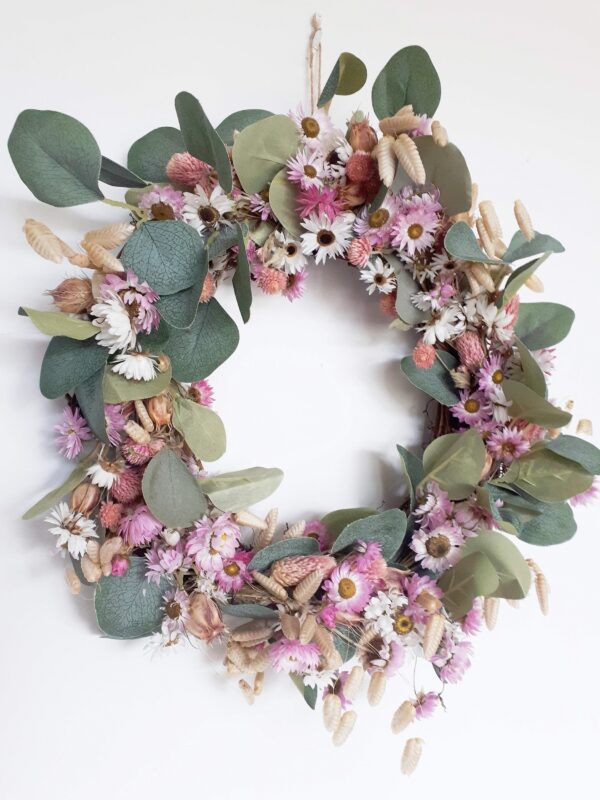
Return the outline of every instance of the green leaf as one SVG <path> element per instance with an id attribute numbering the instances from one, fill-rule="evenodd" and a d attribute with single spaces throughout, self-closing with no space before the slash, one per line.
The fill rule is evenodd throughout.
<path id="1" fill-rule="evenodd" d="M 518 533 L 519 538 L 528 543 L 540 546 L 549 546 L 562 543 L 572 538 L 577 530 L 577 525 L 571 508 L 568 503 L 543 504 L 542 511 L 538 516 L 533 517 L 522 526 Z"/>
<path id="2" fill-rule="evenodd" d="M 302 675 L 294 673 L 288 673 L 290 678 L 302 695 L 305 701 L 310 708 L 314 710 L 316 706 L 318 692 L 316 687 L 305 686 Z"/>
<path id="3" fill-rule="evenodd" d="M 361 635 L 361 630 L 358 626 L 354 628 L 348 625 L 339 624 L 332 632 L 335 646 L 342 659 L 344 664 L 353 657 L 356 651 L 356 647 Z"/>
<path id="4" fill-rule="evenodd" d="M 502 511 L 495 504 L 496 495 L 492 496 L 491 489 L 496 489 L 488 483 L 484 486 L 480 486 L 476 487 L 475 492 L 477 503 L 480 507 L 484 509 L 491 515 L 495 522 L 497 527 L 508 533 L 517 534 L 517 528 L 510 519 L 510 513 L 507 520 L 501 515 Z"/>
<path id="5" fill-rule="evenodd" d="M 108 368 L 104 375 L 102 391 L 105 403 L 114 404 L 152 397 L 167 389 L 171 380 L 171 371 L 169 367 L 164 373 L 159 373 L 150 381 L 128 379 Z"/>
<path id="6" fill-rule="evenodd" d="M 328 104 L 335 95 L 345 96 L 354 94 L 364 86 L 367 76 L 367 70 L 365 64 L 356 56 L 348 52 L 342 52 L 335 64 L 333 69 L 322 91 L 318 101 L 318 107 L 320 108 Z"/>
<path id="7" fill-rule="evenodd" d="M 295 124 L 287 115 L 273 115 L 247 126 L 234 140 L 232 155 L 233 163 L 241 184 L 245 191 L 250 194 L 261 191 L 285 165 L 287 161 L 298 149 L 299 135 Z"/>
<path id="8" fill-rule="evenodd" d="M 126 243 L 121 256 L 121 260 L 125 268 L 132 269 L 141 280 L 145 280 L 159 295 L 173 294 L 189 287 L 196 282 L 203 268 L 205 256 L 203 242 L 196 230 L 180 220 L 167 220 L 165 221 L 150 221 L 139 226 Z"/>
<path id="9" fill-rule="evenodd" d="M 236 325 L 214 297 L 209 302 L 200 305 L 192 325 L 187 329 L 179 331 L 176 336 L 171 336 L 162 347 L 171 360 L 173 376 L 177 381 L 190 382 L 206 378 L 234 352 L 239 342 L 239 333 Z"/>
<path id="10" fill-rule="evenodd" d="M 191 327 L 198 311 L 199 301 L 208 268 L 208 262 L 204 251 L 197 280 L 188 288 L 172 294 L 160 296 L 155 305 L 161 317 L 171 328 L 184 329 Z"/>
<path id="11" fill-rule="evenodd" d="M 405 356 L 400 363 L 401 369 L 413 385 L 443 405 L 452 406 L 458 402 L 459 395 L 448 370 L 456 368 L 457 360 L 449 353 L 439 354 L 444 363 L 441 363 L 439 359 L 435 360 L 431 368 L 423 369 L 416 366 L 412 356 Z"/>
<path id="12" fill-rule="evenodd" d="M 506 305 L 518 292 L 526 282 L 548 258 L 550 254 L 546 254 L 541 257 L 520 267 L 513 272 L 508 279 L 503 292 L 496 304 L 500 307 Z"/>
<path id="13" fill-rule="evenodd" d="M 508 409 L 509 416 L 514 419 L 519 418 L 547 428 L 560 428 L 568 424 L 572 418 L 570 414 L 556 407 L 527 386 L 512 379 L 502 381 L 502 388 L 507 398 L 511 404 Z"/>
<path id="14" fill-rule="evenodd" d="M 271 234 L 275 230 L 276 224 L 273 220 L 268 220 L 266 221 L 258 221 L 256 225 L 249 230 L 249 235 L 252 241 L 260 247 L 264 244 L 266 240 Z"/>
<path id="15" fill-rule="evenodd" d="M 423 465 L 422 460 L 400 445 L 396 445 L 399 454 L 401 459 L 402 469 L 404 475 L 407 483 L 410 495 L 411 507 L 415 506 L 416 492 L 416 487 L 422 482 L 424 475 Z"/>
<path id="16" fill-rule="evenodd" d="M 489 259 L 480 247 L 474 233 L 467 223 L 460 221 L 453 224 L 446 234 L 444 241 L 444 246 L 448 253 L 456 259 L 491 264 L 496 264 L 501 263 L 496 259 Z"/>
<path id="17" fill-rule="evenodd" d="M 263 548 L 254 555 L 248 566 L 249 570 L 264 572 L 275 562 L 287 557 L 298 556 L 306 556 L 315 554 L 319 552 L 319 544 L 313 537 L 299 537 L 297 538 L 284 539 Z"/>
<path id="18" fill-rule="evenodd" d="M 77 387 L 75 391 L 75 396 L 81 410 L 88 424 L 97 438 L 108 445 L 102 386 L 103 386 L 104 369 L 102 368 L 93 375 Z"/>
<path id="19" fill-rule="evenodd" d="M 497 572 L 493 564 L 483 552 L 474 552 L 460 560 L 455 566 L 444 572 L 437 582 L 444 593 L 442 601 L 447 611 L 457 620 L 470 611 L 476 598 L 482 596 L 492 596 L 497 590 L 499 586 L 499 580 Z"/>
<path id="20" fill-rule="evenodd" d="M 158 585 L 147 580 L 146 575 L 147 566 L 144 557 L 133 556 L 129 557 L 129 570 L 121 577 L 103 576 L 96 586 L 94 601 L 98 625 L 101 631 L 111 638 L 124 639 L 133 639 L 148 636 L 160 628 L 163 617 L 163 596 L 169 585 L 163 578 Z"/>
<path id="21" fill-rule="evenodd" d="M 376 509 L 366 507 L 342 509 L 327 513 L 320 521 L 327 529 L 329 543 L 332 544 L 342 531 L 351 523 L 355 521 L 364 519 L 378 513 Z"/>
<path id="22" fill-rule="evenodd" d="M 8 142 L 9 153 L 20 177 L 36 198 L 53 206 L 64 207 L 94 202 L 104 197 L 98 185 L 101 162 L 101 153 L 93 136 L 84 125 L 72 117 L 58 112 L 28 109 L 20 113 L 11 132 Z"/>
<path id="23" fill-rule="evenodd" d="M 546 449 L 547 449 L 582 466 L 588 472 L 595 475 L 600 475 L 600 450 L 590 442 L 575 436 L 569 435 L 561 435 L 556 438 L 544 442 Z"/>
<path id="24" fill-rule="evenodd" d="M 99 331 L 98 327 L 88 321 L 75 318 L 61 312 L 47 311 L 40 311 L 22 306 L 19 310 L 19 315 L 27 315 L 38 329 L 43 333 L 50 336 L 62 336 L 81 341 L 88 339 L 96 335 Z"/>
<path id="25" fill-rule="evenodd" d="M 423 459 L 424 476 L 419 486 L 423 486 L 430 481 L 434 481 L 443 489 L 447 491 L 451 500 L 460 500 L 468 496 L 478 484 L 486 460 L 486 450 L 479 432 L 475 430 L 470 430 L 464 433 L 457 433 L 447 434 L 436 439 L 426 448 Z"/>
<path id="26" fill-rule="evenodd" d="M 302 231 L 300 223 L 299 215 L 296 209 L 297 197 L 296 187 L 287 179 L 285 167 L 277 173 L 271 182 L 269 189 L 269 201 L 273 214 L 283 226 L 292 236 L 299 237 Z"/>
<path id="27" fill-rule="evenodd" d="M 205 244 L 209 253 L 209 260 L 213 260 L 224 253 L 228 250 L 236 245 L 238 240 L 237 227 L 234 225 L 227 225 L 212 233 L 206 240 Z"/>
<path id="28" fill-rule="evenodd" d="M 131 188 L 147 188 L 147 182 L 126 168 L 106 157 L 102 155 L 99 180 L 104 183 L 113 186 Z"/>
<path id="29" fill-rule="evenodd" d="M 185 91 L 179 93 L 175 99 L 175 107 L 187 151 L 197 158 L 213 166 L 218 174 L 219 182 L 226 194 L 232 190 L 232 176 L 231 167 L 226 147 L 211 124 L 198 100 L 191 94 Z"/>
<path id="30" fill-rule="evenodd" d="M 246 509 L 270 496 L 279 486 L 283 478 L 283 472 L 277 468 L 254 467 L 223 474 L 202 480 L 202 489 L 216 507 L 222 511 L 236 512 Z"/>
<path id="31" fill-rule="evenodd" d="M 380 544 L 382 555 L 387 561 L 391 560 L 401 547 L 407 527 L 407 518 L 405 513 L 399 509 L 392 509 L 352 522 L 346 526 L 335 540 L 331 548 L 331 553 L 337 553 L 352 546 L 359 540 L 368 542 L 373 541 Z"/>
<path id="32" fill-rule="evenodd" d="M 248 322 L 250 318 L 250 312 L 252 301 L 252 295 L 250 271 L 250 267 L 247 255 L 244 234 L 240 225 L 236 222 L 237 240 L 238 250 L 236 267 L 232 282 L 237 303 L 244 323 Z"/>
<path id="33" fill-rule="evenodd" d="M 521 381 L 538 395 L 545 398 L 547 393 L 546 381 L 543 373 L 537 362 L 528 349 L 516 336 L 515 339 L 515 344 L 520 355 L 522 375 Z"/>
<path id="34" fill-rule="evenodd" d="M 440 190 L 440 202 L 448 216 L 465 212 L 471 208 L 472 200 L 472 179 L 463 154 L 456 145 L 449 143 L 443 147 L 436 144 L 431 136 L 419 136 L 414 139 L 425 169 L 427 181 L 433 184 Z"/>
<path id="35" fill-rule="evenodd" d="M 569 333 L 576 314 L 568 307 L 560 304 L 541 302 L 539 303 L 520 303 L 517 323 L 515 327 L 515 332 L 526 346 L 531 350 L 538 350 L 551 347 L 562 341 Z"/>
<path id="36" fill-rule="evenodd" d="M 411 302 L 411 297 L 422 289 L 408 272 L 399 258 L 390 254 L 386 254 L 385 258 L 394 270 L 397 282 L 397 296 L 395 306 L 398 315 L 402 321 L 411 326 L 417 325 L 425 320 L 427 316 L 426 312 L 420 310 Z"/>
<path id="37" fill-rule="evenodd" d="M 253 619 L 278 619 L 279 615 L 277 611 L 271 608 L 257 604 L 235 604 L 223 603 L 218 605 L 223 613 L 232 616 Z"/>
<path id="38" fill-rule="evenodd" d="M 228 146 L 232 146 L 234 142 L 234 131 L 240 132 L 249 125 L 268 117 L 273 116 L 272 112 L 260 109 L 247 109 L 239 111 L 233 113 L 227 117 L 217 126 L 216 131 L 222 141 Z"/>
<path id="39" fill-rule="evenodd" d="M 503 484 L 511 484 L 536 499 L 548 503 L 561 502 L 585 491 L 592 485 L 593 477 L 585 469 L 574 462 L 544 448 L 530 453 L 513 462 L 507 472 L 497 482 Z"/>
<path id="40" fill-rule="evenodd" d="M 529 567 L 517 547 L 503 534 L 493 531 L 485 530 L 479 532 L 477 536 L 466 540 L 461 550 L 465 557 L 472 553 L 483 553 L 492 563 L 496 571 L 499 583 L 497 588 L 491 596 L 512 599 L 520 599 L 526 597 L 530 587 L 531 575 Z"/>
<path id="41" fill-rule="evenodd" d="M 564 252 L 564 247 L 559 241 L 548 235 L 536 232 L 534 237 L 531 241 L 527 241 L 520 230 L 515 233 L 512 239 L 507 250 L 503 256 L 503 261 L 510 263 L 522 259 L 546 253 L 557 253 Z"/>
<path id="42" fill-rule="evenodd" d="M 58 336 L 51 339 L 46 350 L 42 363 L 40 378 L 40 389 L 43 396 L 49 399 L 55 399 L 65 394 L 70 393 L 104 366 L 108 357 L 108 349 L 100 346 L 92 338 L 81 341 L 62 336 Z"/>
<path id="43" fill-rule="evenodd" d="M 501 500 L 501 504 L 498 508 L 495 503 L 490 503 L 490 510 L 495 519 L 508 524 L 513 529 L 508 531 L 518 535 L 525 524 L 540 515 L 547 506 L 534 498 L 524 497 L 502 486 L 489 483 L 485 487 L 491 501 Z"/>
<path id="44" fill-rule="evenodd" d="M 378 119 L 394 115 L 404 105 L 413 104 L 414 114 L 425 114 L 430 117 L 434 115 L 441 97 L 441 87 L 439 77 L 427 52 L 419 46 L 410 46 L 402 49 L 392 56 L 377 77 L 372 87 L 372 105 Z"/>
<path id="45" fill-rule="evenodd" d="M 191 400 L 176 395 L 174 398 L 172 423 L 175 428 L 183 437 L 197 459 L 204 461 L 215 461 L 224 454 L 226 447 L 226 434 L 222 420 L 214 411 Z"/>
<path id="46" fill-rule="evenodd" d="M 33 518 L 53 507 L 67 494 L 73 490 L 84 481 L 87 473 L 87 469 L 81 466 L 77 466 L 60 486 L 54 489 L 45 495 L 25 512 L 22 517 L 23 520 L 28 520 Z"/>
<path id="47" fill-rule="evenodd" d="M 129 151 L 127 161 L 128 168 L 136 174 L 152 183 L 160 183 L 169 181 L 165 168 L 173 153 L 183 153 L 186 149 L 182 134 L 178 129 L 171 127 L 161 127 L 151 131 L 133 143 Z"/>
<path id="48" fill-rule="evenodd" d="M 178 454 L 170 448 L 164 448 L 153 457 L 146 467 L 142 482 L 142 491 L 145 502 L 154 516 L 167 527 L 178 528 L 188 527 L 201 518 L 206 510 L 206 500 L 198 482 L 190 473 Z"/>

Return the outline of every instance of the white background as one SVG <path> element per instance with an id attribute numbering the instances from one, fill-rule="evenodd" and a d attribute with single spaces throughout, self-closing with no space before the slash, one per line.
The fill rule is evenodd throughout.
<path id="1" fill-rule="evenodd" d="M 480 635 L 472 668 L 463 683 L 447 692 L 448 712 L 413 729 L 426 740 L 423 761 L 412 779 L 401 778 L 399 767 L 404 737 L 391 735 L 388 719 L 409 690 L 408 680 L 396 679 L 378 710 L 360 705 L 358 727 L 342 750 L 332 748 L 320 722 L 285 678 L 270 680 L 255 707 L 247 707 L 235 685 L 219 675 L 217 655 L 189 650 L 171 658 L 149 659 L 141 642 L 119 643 L 98 637 L 89 600 L 69 596 L 43 520 L 18 521 L 23 508 L 59 481 L 68 468 L 54 453 L 52 430 L 60 407 L 38 395 L 37 377 L 45 341 L 16 311 L 19 304 L 44 307 L 40 292 L 57 284 L 69 271 L 38 258 L 26 245 L 20 230 L 24 217 L 39 218 L 75 244 L 91 226 L 121 219 L 119 211 L 96 204 L 60 211 L 34 201 L 3 152 L 1 189 L 2 482 L 0 714 L 1 744 L 0 795 L 8 800 L 35 798 L 216 798 L 396 797 L 409 790 L 424 797 L 478 798 L 591 796 L 597 780 L 598 680 L 596 569 L 600 555 L 596 508 L 579 513 L 580 531 L 573 541 L 554 550 L 531 550 L 548 574 L 553 589 L 551 617 L 541 618 L 533 596 L 516 611 L 504 605 L 496 631 Z M 551 259 L 544 272 L 545 298 L 574 306 L 578 319 L 570 339 L 561 346 L 553 394 L 559 401 L 576 400 L 575 417 L 599 418 L 595 396 L 600 387 L 593 345 L 598 315 L 597 203 L 598 167 L 598 5 L 590 1 L 502 2 L 322 2 L 325 77 L 342 49 L 358 53 L 369 67 L 368 87 L 389 56 L 404 45 L 418 43 L 427 48 L 442 78 L 443 95 L 438 115 L 465 154 L 484 198 L 494 199 L 510 234 L 512 200 L 520 196 L 530 208 L 536 227 L 563 240 L 568 253 Z M 417 444 L 421 435 L 423 399 L 401 379 L 397 362 L 410 348 L 410 336 L 392 333 L 347 266 L 312 269 L 307 298 L 294 304 L 255 293 L 253 316 L 236 354 L 214 378 L 219 410 L 228 428 L 229 452 L 220 469 L 280 465 L 287 477 L 274 499 L 287 522 L 343 506 L 391 502 L 400 489 L 394 443 Z M 259 106 L 283 113 L 305 96 L 304 54 L 313 2 L 261 0 L 206 3 L 32 1 L 4 5 L 0 51 L 2 141 L 21 108 L 51 108 L 72 114 L 90 127 L 106 155 L 123 162 L 129 144 L 155 126 L 176 124 L 172 98 L 183 88 L 197 94 L 215 124 L 234 109 Z M 370 108 L 367 88 L 357 98 L 334 100 L 333 112 L 341 124 L 355 105 Z"/>

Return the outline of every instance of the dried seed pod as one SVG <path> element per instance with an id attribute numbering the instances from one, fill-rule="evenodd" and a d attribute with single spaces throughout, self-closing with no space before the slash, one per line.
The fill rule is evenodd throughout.
<path id="1" fill-rule="evenodd" d="M 270 667 L 270 663 L 267 648 L 260 646 L 246 651 L 248 655 L 248 661 L 246 671 L 253 674 L 266 671 Z"/>
<path id="2" fill-rule="evenodd" d="M 244 679 L 240 679 L 238 684 L 245 698 L 250 705 L 254 704 L 255 697 L 253 689 L 248 682 Z"/>
<path id="3" fill-rule="evenodd" d="M 151 442 L 152 438 L 148 432 L 133 420 L 128 420 L 125 424 L 123 429 L 128 436 L 137 444 L 147 444 Z"/>
<path id="4" fill-rule="evenodd" d="M 445 628 L 444 618 L 439 614 L 433 614 L 427 621 L 425 628 L 423 639 L 423 654 L 425 659 L 431 660 L 436 653 L 442 640 Z"/>
<path id="5" fill-rule="evenodd" d="M 299 582 L 294 589 L 293 594 L 293 598 L 302 605 L 308 602 L 314 595 L 319 588 L 324 578 L 324 573 L 319 570 L 315 570 L 314 572 L 308 575 Z"/>
<path id="6" fill-rule="evenodd" d="M 532 224 L 531 218 L 527 210 L 522 201 L 517 199 L 514 204 L 514 213 L 518 226 L 526 241 L 531 241 L 535 236 L 535 231 Z"/>
<path id="7" fill-rule="evenodd" d="M 537 275 L 533 274 L 526 280 L 524 285 L 532 291 L 539 293 L 544 292 L 544 286 L 542 281 Z"/>
<path id="8" fill-rule="evenodd" d="M 46 292 L 47 295 L 51 296 L 54 304 L 61 312 L 79 314 L 88 310 L 94 302 L 90 278 L 84 278 L 72 277 L 64 280 L 55 288 Z"/>
<path id="9" fill-rule="evenodd" d="M 367 698 L 370 705 L 374 706 L 378 705 L 382 698 L 386 687 L 387 681 L 385 673 L 378 669 L 377 671 L 373 672 L 370 679 L 367 694 Z"/>
<path id="10" fill-rule="evenodd" d="M 326 730 L 332 732 L 338 728 L 342 713 L 342 704 L 339 696 L 333 693 L 328 693 L 325 697 L 323 702 L 322 711 L 323 720 Z"/>
<path id="11" fill-rule="evenodd" d="M 90 583 L 96 583 L 103 574 L 102 569 L 98 563 L 94 563 L 90 557 L 86 554 L 81 559 L 81 564 L 82 572 L 86 580 Z"/>
<path id="12" fill-rule="evenodd" d="M 280 618 L 282 632 L 287 639 L 292 640 L 296 640 L 299 638 L 300 630 L 300 622 L 298 618 L 290 614 L 283 613 Z"/>
<path id="13" fill-rule="evenodd" d="M 360 690 L 363 680 L 364 674 L 364 670 L 361 665 L 356 665 L 351 670 L 343 688 L 344 696 L 351 701 L 355 700 Z"/>
<path id="14" fill-rule="evenodd" d="M 440 609 L 442 605 L 440 600 L 428 591 L 422 591 L 416 598 L 416 602 L 426 611 L 430 613 L 434 613 Z"/>
<path id="15" fill-rule="evenodd" d="M 425 169 L 415 142 L 408 135 L 403 133 L 394 141 L 393 150 L 400 164 L 410 179 L 417 184 L 423 184 L 426 180 L 426 176 Z"/>
<path id="16" fill-rule="evenodd" d="M 38 255 L 47 260 L 57 263 L 62 261 L 64 256 L 60 240 L 45 224 L 30 218 L 25 221 L 23 228 L 27 242 L 34 250 Z"/>
<path id="17" fill-rule="evenodd" d="M 406 699 L 399 707 L 393 715 L 391 723 L 392 732 L 396 734 L 406 729 L 413 721 L 416 715 L 416 710 L 414 704 L 410 701 Z"/>
<path id="18" fill-rule="evenodd" d="M 489 258 L 495 258 L 495 250 L 493 240 L 489 235 L 482 218 L 478 218 L 476 221 L 476 228 L 484 251 Z"/>
<path id="19" fill-rule="evenodd" d="M 317 624 L 315 615 L 309 614 L 301 625 L 298 638 L 301 644 L 307 644 L 311 642 L 315 633 Z"/>
<path id="20" fill-rule="evenodd" d="M 93 563 L 99 565 L 100 563 L 100 558 L 99 554 L 100 548 L 100 543 L 95 539 L 88 539 L 87 544 L 86 550 L 86 554 Z"/>
<path id="21" fill-rule="evenodd" d="M 124 267 L 119 260 L 100 245 L 86 240 L 82 240 L 81 245 L 88 255 L 92 264 L 106 273 L 119 273 L 124 271 Z"/>
<path id="22" fill-rule="evenodd" d="M 237 642 L 242 643 L 252 641 L 263 641 L 269 638 L 273 631 L 275 625 L 270 620 L 262 619 L 256 619 L 243 624 L 234 629 L 231 634 L 231 640 Z"/>
<path id="23" fill-rule="evenodd" d="M 134 401 L 135 412 L 142 427 L 146 431 L 151 433 L 154 429 L 154 423 L 149 414 L 143 401 L 139 399 Z"/>
<path id="24" fill-rule="evenodd" d="M 103 575 L 107 576 L 111 574 L 113 557 L 119 553 L 123 546 L 123 541 L 120 535 L 106 539 L 101 546 L 99 554 L 101 567 Z"/>
<path id="25" fill-rule="evenodd" d="M 300 583 L 301 580 L 318 570 L 325 575 L 335 568 L 336 562 L 333 557 L 324 555 L 314 555 L 310 556 L 292 556 L 281 559 L 275 562 L 271 571 L 271 576 L 284 586 L 294 586 Z"/>
<path id="26" fill-rule="evenodd" d="M 408 776 L 414 772 L 418 764 L 422 754 L 423 742 L 422 738 L 412 738 L 406 741 L 402 757 L 401 766 L 402 775 L 403 774 Z"/>
<path id="27" fill-rule="evenodd" d="M 593 426 L 591 420 L 587 419 L 580 419 L 577 424 L 576 431 L 577 435 L 593 436 Z"/>
<path id="28" fill-rule="evenodd" d="M 282 602 L 285 602 L 288 598 L 287 590 L 270 577 L 263 574 L 255 570 L 252 574 L 254 581 L 268 591 L 273 597 Z"/>
<path id="29" fill-rule="evenodd" d="M 385 186 L 389 188 L 393 183 L 396 171 L 396 157 L 394 151 L 394 140 L 393 136 L 383 136 L 374 149 L 373 154 L 377 161 L 379 175 Z"/>
<path id="30" fill-rule="evenodd" d="M 484 601 L 484 617 L 486 625 L 489 630 L 493 630 L 496 626 L 500 603 L 499 598 L 490 597 L 486 597 Z"/>
<path id="31" fill-rule="evenodd" d="M 87 515 L 94 509 L 100 497 L 100 491 L 99 487 L 86 481 L 74 489 L 69 502 L 69 506 L 72 511 Z"/>
<path id="32" fill-rule="evenodd" d="M 70 592 L 74 595 L 80 594 L 81 589 L 81 582 L 74 570 L 71 568 L 67 568 L 65 571 L 65 579 Z"/>
<path id="33" fill-rule="evenodd" d="M 341 746 L 346 740 L 352 731 L 355 725 L 357 717 L 357 713 L 352 710 L 348 710 L 343 714 L 333 735 L 332 741 L 335 746 Z"/>
<path id="34" fill-rule="evenodd" d="M 390 136 L 394 137 L 414 130 L 418 128 L 421 121 L 413 112 L 405 108 L 400 110 L 397 114 L 391 117 L 382 118 L 379 122 L 379 126 L 381 131 L 384 136 Z"/>
<path id="35" fill-rule="evenodd" d="M 446 147 L 449 141 L 447 132 L 444 126 L 438 121 L 434 120 L 432 123 L 431 128 L 432 137 L 435 144 L 441 147 Z"/>
<path id="36" fill-rule="evenodd" d="M 284 533 L 283 538 L 286 539 L 301 537 L 304 533 L 306 525 L 306 521 L 302 520 L 290 526 Z"/>
<path id="37" fill-rule="evenodd" d="M 251 528 L 256 531 L 260 531 L 264 530 L 268 527 L 266 522 L 251 512 L 246 510 L 243 510 L 234 514 L 234 520 L 238 525 Z"/>
<path id="38" fill-rule="evenodd" d="M 494 206 L 491 201 L 481 201 L 478 206 L 481 217 L 491 240 L 502 237 L 502 229 Z"/>
<path id="39" fill-rule="evenodd" d="M 264 682 L 264 677 L 265 675 L 264 670 L 256 673 L 254 680 L 253 687 L 253 692 L 256 697 L 261 694 Z"/>
<path id="40" fill-rule="evenodd" d="M 99 245 L 107 250 L 111 250 L 121 246 L 128 239 L 135 229 L 134 225 L 126 223 L 119 223 L 92 230 L 85 234 L 85 240 Z"/>

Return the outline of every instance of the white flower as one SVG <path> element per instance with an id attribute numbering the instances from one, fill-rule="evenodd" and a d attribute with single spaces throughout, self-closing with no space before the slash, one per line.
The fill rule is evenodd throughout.
<path id="1" fill-rule="evenodd" d="M 72 512 L 66 502 L 60 502 L 50 513 L 44 521 L 51 523 L 50 532 L 57 537 L 56 548 L 66 548 L 74 559 L 78 559 L 85 554 L 87 547 L 87 538 L 98 538 L 94 522 L 78 512 Z"/>
<path id="2" fill-rule="evenodd" d="M 308 232 L 301 235 L 303 250 L 305 254 L 315 254 L 315 262 L 319 264 L 329 258 L 334 258 L 343 255 L 351 239 L 351 232 L 354 215 L 346 213 L 336 217 L 333 221 L 325 214 L 320 215 L 312 214 L 301 222 Z"/>
<path id="3" fill-rule="evenodd" d="M 441 271 L 442 267 L 433 259 L 429 262 L 427 254 L 420 255 L 416 253 L 412 257 L 402 252 L 396 254 L 407 267 L 413 278 L 421 283 L 426 280 L 433 280 L 437 274 Z"/>
<path id="4" fill-rule="evenodd" d="M 460 307 L 455 305 L 451 305 L 443 308 L 439 311 L 432 315 L 432 317 L 419 328 L 423 333 L 423 339 L 426 344 L 434 345 L 436 341 L 444 342 L 453 337 L 463 332 L 465 327 L 465 321 Z"/>
<path id="5" fill-rule="evenodd" d="M 211 577 L 206 573 L 201 572 L 198 576 L 197 583 L 197 588 L 199 592 L 205 594 L 209 597 L 222 603 L 227 603 L 228 600 L 226 592 L 221 589 L 216 585 Z"/>
<path id="6" fill-rule="evenodd" d="M 104 301 L 93 305 L 90 311 L 91 315 L 95 317 L 93 324 L 100 328 L 100 332 L 95 336 L 99 344 L 109 349 L 109 353 L 113 354 L 120 350 L 126 350 L 134 346 L 136 342 L 136 332 L 132 325 L 131 319 L 127 309 L 119 296 L 115 294 Z"/>
<path id="7" fill-rule="evenodd" d="M 364 268 L 360 270 L 360 280 L 364 281 L 367 285 L 367 293 L 372 294 L 376 289 L 383 294 L 388 294 L 393 291 L 396 285 L 395 273 L 391 266 L 383 261 L 381 258 L 375 258 L 373 261 L 368 263 Z"/>
<path id="8" fill-rule="evenodd" d="M 139 380 L 150 381 L 155 377 L 156 371 L 156 366 L 154 360 L 148 356 L 140 353 L 129 353 L 127 354 L 122 354 L 116 357 L 112 366 L 112 371 L 123 376 L 129 380 Z"/>
<path id="9" fill-rule="evenodd" d="M 353 152 L 353 148 L 343 134 L 334 141 L 335 162 L 327 161 L 326 166 L 327 174 L 334 179 L 339 179 L 344 177 L 346 172 L 346 165 Z"/>
<path id="10" fill-rule="evenodd" d="M 328 688 L 333 687 L 338 679 L 338 674 L 336 670 L 325 669 L 321 670 L 308 670 L 302 676 L 304 685 L 312 688 L 316 688 L 321 691 Z"/>
<path id="11" fill-rule="evenodd" d="M 201 186 L 197 184 L 194 193 L 184 192 L 186 202 L 183 209 L 183 216 L 185 221 L 200 232 L 220 227 L 229 223 L 222 217 L 227 213 L 231 212 L 234 207 L 234 203 L 224 192 L 220 186 L 216 186 L 212 191 L 209 197 Z"/>
<path id="12" fill-rule="evenodd" d="M 105 465 L 99 462 L 90 467 L 87 471 L 87 476 L 91 478 L 92 483 L 102 488 L 110 489 L 120 473 L 120 469 L 106 469 L 105 466 L 113 466 L 105 461 Z"/>
<path id="13" fill-rule="evenodd" d="M 490 304 L 483 296 L 479 296 L 475 302 L 475 313 L 479 317 L 486 328 L 486 332 L 488 336 L 495 339 L 502 344 L 510 344 L 514 337 L 513 331 L 514 323 L 514 315 L 507 313 L 506 309 L 502 308 L 498 308 L 494 303 Z"/>
<path id="14" fill-rule="evenodd" d="M 332 122 L 326 112 L 322 109 L 318 109 L 311 115 L 305 114 L 301 105 L 299 105 L 295 112 L 290 112 L 289 116 L 293 119 L 297 126 L 300 134 L 300 140 L 303 145 L 311 149 L 323 149 L 323 144 L 330 139 L 330 134 L 333 128 Z"/>
<path id="15" fill-rule="evenodd" d="M 305 266 L 307 260 L 302 250 L 301 243 L 293 237 L 287 234 L 280 234 L 282 245 L 282 266 L 290 273 L 294 274 Z"/>
<path id="16" fill-rule="evenodd" d="M 489 394 L 489 399 L 492 407 L 493 417 L 496 422 L 505 423 L 508 421 L 508 407 L 512 404 L 507 399 L 501 387 L 495 387 Z"/>
<path id="17" fill-rule="evenodd" d="M 323 186 L 324 168 L 322 156 L 319 151 L 302 148 L 286 162 L 287 174 L 289 181 L 300 185 L 302 189 L 306 189 L 313 185 L 319 187 Z"/>

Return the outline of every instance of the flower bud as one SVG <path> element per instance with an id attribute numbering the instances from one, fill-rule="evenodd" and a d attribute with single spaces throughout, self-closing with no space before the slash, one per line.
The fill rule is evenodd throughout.
<path id="1" fill-rule="evenodd" d="M 434 613 L 440 609 L 442 604 L 441 601 L 428 591 L 422 591 L 416 598 L 416 602 L 426 611 L 430 613 Z"/>
<path id="2" fill-rule="evenodd" d="M 147 402 L 147 407 L 148 413 L 157 428 L 170 423 L 172 415 L 172 401 L 170 395 L 164 393 L 151 398 Z"/>
<path id="3" fill-rule="evenodd" d="M 191 596 L 189 607 L 189 616 L 186 622 L 186 628 L 191 634 L 204 641 L 210 642 L 225 632 L 225 627 L 218 607 L 214 601 L 206 595 L 202 593 L 196 593 Z"/>
<path id="4" fill-rule="evenodd" d="M 353 208 L 357 206 L 365 204 L 366 196 L 365 191 L 362 184 L 349 182 L 339 190 L 339 194 L 342 201 L 349 208 Z"/>
<path id="5" fill-rule="evenodd" d="M 367 119 L 360 122 L 355 122 L 350 125 L 347 136 L 348 141 L 354 151 L 360 150 L 365 151 L 370 153 L 377 144 L 377 135 L 375 131 L 369 124 Z"/>
<path id="6" fill-rule="evenodd" d="M 112 560 L 111 565 L 111 576 L 121 577 L 128 571 L 129 567 L 129 560 L 126 556 L 122 555 L 115 555 Z"/>
<path id="7" fill-rule="evenodd" d="M 71 496 L 70 503 L 70 507 L 71 511 L 87 515 L 94 509 L 100 497 L 100 488 L 92 483 L 84 482 L 77 487 Z"/>
<path id="8" fill-rule="evenodd" d="M 169 356 L 163 353 L 158 358 L 156 364 L 158 372 L 162 374 L 166 373 L 170 367 L 171 363 Z"/>
<path id="9" fill-rule="evenodd" d="M 72 313 L 76 314 L 84 312 L 95 302 L 92 293 L 92 285 L 90 279 L 73 277 L 65 279 L 54 289 L 47 292 L 52 298 L 55 305 L 64 313 Z"/>

